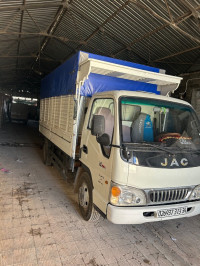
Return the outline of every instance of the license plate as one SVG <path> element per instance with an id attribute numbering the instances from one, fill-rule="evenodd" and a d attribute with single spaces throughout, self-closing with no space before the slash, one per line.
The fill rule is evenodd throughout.
<path id="1" fill-rule="evenodd" d="M 180 208 L 176 208 L 166 209 L 160 210 L 156 212 L 156 217 L 160 218 L 169 217 L 183 215 L 187 213 L 187 207 L 178 207 Z"/>

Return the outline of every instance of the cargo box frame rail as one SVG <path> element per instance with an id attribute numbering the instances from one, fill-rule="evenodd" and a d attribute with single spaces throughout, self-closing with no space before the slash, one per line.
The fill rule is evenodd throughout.
<path id="1" fill-rule="evenodd" d="M 52 145 L 46 144 L 44 153 L 46 157 L 44 157 L 45 163 L 48 163 L 47 154 L 53 161 L 58 163 L 64 170 L 68 169 L 74 171 L 75 162 L 79 157 L 79 148 L 78 146 L 80 142 L 82 128 L 86 109 L 90 100 L 90 97 L 80 96 L 81 87 L 91 72 L 92 73 L 99 74 L 104 76 L 117 77 L 123 79 L 148 83 L 158 85 L 157 89 L 161 95 L 167 95 L 172 91 L 176 90 L 179 85 L 181 78 L 168 75 L 161 73 L 156 73 L 145 70 L 103 61 L 99 60 L 85 58 L 79 65 L 79 69 L 77 75 L 75 95 L 67 95 L 45 98 L 40 100 L 40 121 L 39 130 L 46 138 L 46 142 L 51 141 L 49 142 L 56 145 L 54 148 L 58 147 L 63 153 L 61 157 L 67 157 L 67 160 L 61 161 L 54 151 Z"/>

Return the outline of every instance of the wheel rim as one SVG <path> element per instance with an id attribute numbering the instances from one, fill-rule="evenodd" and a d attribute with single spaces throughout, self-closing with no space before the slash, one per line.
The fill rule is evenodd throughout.
<path id="1" fill-rule="evenodd" d="M 80 206 L 87 210 L 89 206 L 89 192 L 87 184 L 84 181 L 79 189 L 79 200 Z"/>

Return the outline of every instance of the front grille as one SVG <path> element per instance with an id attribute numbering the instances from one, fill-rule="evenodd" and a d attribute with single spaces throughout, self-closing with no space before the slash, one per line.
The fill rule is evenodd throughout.
<path id="1" fill-rule="evenodd" d="M 157 190 L 149 191 L 149 199 L 150 203 L 162 203 L 167 202 L 182 201 L 187 199 L 190 191 L 192 190 L 189 188 L 182 188 L 180 189 L 175 189 Z"/>

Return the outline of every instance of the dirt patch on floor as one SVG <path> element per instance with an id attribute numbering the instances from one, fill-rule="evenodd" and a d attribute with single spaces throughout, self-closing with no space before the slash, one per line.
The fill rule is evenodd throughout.
<path id="1" fill-rule="evenodd" d="M 32 229 L 28 232 L 33 236 L 40 236 L 41 238 L 42 233 L 41 232 L 41 228 L 36 228 L 38 229 Z"/>
<path id="2" fill-rule="evenodd" d="M 20 206 L 23 206 L 21 205 L 25 202 L 29 202 L 28 201 L 27 197 L 34 194 L 34 183 L 30 183 L 24 182 L 24 184 L 18 188 L 13 190 L 12 192 L 12 196 L 15 197 L 18 201 Z"/>

